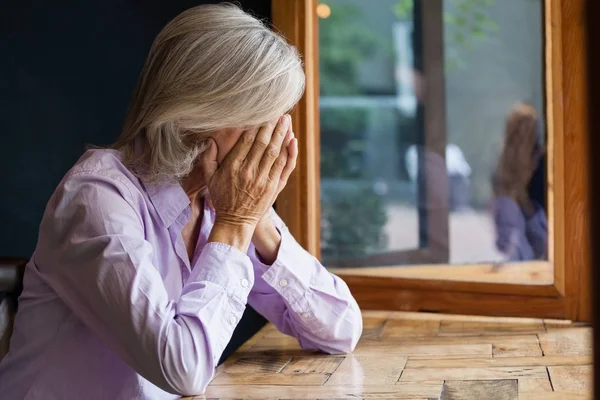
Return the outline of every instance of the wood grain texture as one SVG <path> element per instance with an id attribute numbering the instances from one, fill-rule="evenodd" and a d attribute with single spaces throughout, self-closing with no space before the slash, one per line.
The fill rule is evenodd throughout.
<path id="1" fill-rule="evenodd" d="M 231 386 L 208 386 L 204 397 L 213 399 L 228 398 L 251 400 L 268 400 L 291 399 L 301 400 L 312 399 L 328 400 L 341 399 L 361 399 L 365 398 L 382 400 L 387 399 L 438 399 L 441 393 L 443 380 L 424 382 L 404 382 L 398 385 L 380 386 L 369 385 L 365 386 L 354 386 L 350 385 L 325 387 L 285 387 L 277 385 Z"/>
<path id="2" fill-rule="evenodd" d="M 354 385 L 362 385 L 366 384 L 373 385 L 393 385 L 398 381 L 407 361 L 407 357 L 395 356 L 381 357 L 359 356 L 348 356 L 340 366 L 332 377 L 327 381 L 326 386 L 340 386 L 349 384 Z"/>
<path id="3" fill-rule="evenodd" d="M 591 364 L 586 366 L 554 366 L 548 367 L 548 370 L 553 387 L 555 391 L 576 392 L 588 392 L 592 391 L 593 383 L 591 378 L 592 376 L 592 368 Z"/>
<path id="4" fill-rule="evenodd" d="M 443 386 L 442 392 L 440 400 L 470 400 L 475 399 L 498 400 L 518 400 L 518 391 L 517 380 L 511 380 L 475 381 L 446 381 Z"/>
<path id="5" fill-rule="evenodd" d="M 526 378 L 518 380 L 518 387 L 519 393 L 532 393 L 543 394 L 553 392 L 553 389 L 549 378 L 547 376 L 546 378 L 536 379 L 528 379 Z"/>
<path id="6" fill-rule="evenodd" d="M 484 335 L 496 335 L 500 333 L 505 334 L 530 334 L 545 333 L 546 329 L 541 319 L 535 322 L 516 323 L 508 324 L 501 322 L 489 322 L 467 321 L 441 321 L 439 335 L 450 335 L 454 336 L 459 335 L 467 336 Z"/>
<path id="7" fill-rule="evenodd" d="M 409 359 L 405 368 L 429 368 L 433 367 L 438 368 L 477 368 L 500 367 L 544 366 L 592 365 L 592 356 L 544 356 L 538 357 L 490 358 L 468 359 Z"/>
<path id="8" fill-rule="evenodd" d="M 562 246 L 564 250 L 564 270 L 565 291 L 568 319 L 589 321 L 591 317 L 590 304 L 591 251 L 590 230 L 590 166 L 588 110 L 588 85 L 586 47 L 586 0 L 561 0 L 561 19 L 563 74 L 563 93 L 564 115 L 569 117 L 563 120 L 564 170 L 564 205 L 564 243 L 557 243 L 556 247 Z M 556 165 L 561 160 L 555 160 Z"/>
<path id="9" fill-rule="evenodd" d="M 252 373 L 237 373 L 233 374 L 225 373 L 221 373 L 215 377 L 211 383 L 212 386 L 227 385 L 267 385 L 298 386 L 322 386 L 329 379 L 329 374 L 279 374 L 264 372 L 256 372 Z"/>
<path id="10" fill-rule="evenodd" d="M 542 379 L 547 377 L 546 367 L 537 366 L 529 366 L 525 367 L 495 367 L 475 368 L 471 367 L 463 368 L 430 368 L 406 369 L 400 378 L 400 382 L 405 381 L 417 382 L 418 381 L 427 381 L 435 379 L 452 380 L 500 380 L 526 378 L 531 379 Z"/>
<path id="11" fill-rule="evenodd" d="M 217 399 L 407 399 L 472 398 L 476 399 L 513 398 L 517 387 L 519 399 L 548 399 L 591 398 L 592 357 L 586 347 L 575 343 L 589 335 L 589 327 L 560 321 L 551 321 L 553 326 L 559 326 L 539 335 L 554 355 L 542 355 L 541 351 L 529 356 L 498 357 L 492 354 L 492 347 L 509 346 L 516 348 L 525 345 L 542 343 L 536 334 L 515 334 L 521 327 L 540 323 L 534 319 L 497 318 L 431 314 L 364 312 L 364 319 L 370 327 L 403 320 L 402 328 L 419 332 L 424 322 L 439 321 L 441 326 L 448 322 L 486 324 L 485 334 L 473 336 L 440 336 L 434 331 L 430 331 L 430 336 L 395 337 L 361 340 L 353 355 L 330 355 L 299 350 L 270 325 L 264 328 L 253 342 L 253 346 L 240 350 L 217 370 L 216 376 L 208 388 L 206 397 Z M 277 344 L 276 348 L 268 349 L 269 344 Z M 411 323 L 415 324 L 414 330 L 407 326 Z M 508 393 L 510 397 L 498 397 Z"/>
<path id="12" fill-rule="evenodd" d="M 481 335 L 479 336 L 442 336 L 422 337 L 400 338 L 389 338 L 378 340 L 361 340 L 358 344 L 357 349 L 374 349 L 379 348 L 385 350 L 400 346 L 431 345 L 456 345 L 499 344 L 510 344 L 514 345 L 523 344 L 538 343 L 538 335 L 508 335 L 504 336 L 498 335 Z"/>
<path id="13" fill-rule="evenodd" d="M 503 264 L 501 269 L 497 263 L 471 264 L 452 264 L 442 265 L 438 264 L 428 265 L 396 265 L 381 267 L 345 268 L 330 268 L 331 272 L 343 275 L 417 279 L 472 282 L 483 283 L 511 283 L 518 282 L 522 285 L 552 285 L 554 281 L 553 266 L 550 261 L 529 261 L 525 262 Z"/>
<path id="14" fill-rule="evenodd" d="M 250 374 L 255 373 L 276 373 L 280 372 L 292 361 L 292 357 L 276 356 L 270 356 L 262 357 L 252 356 L 250 357 L 242 357 L 236 360 L 233 364 L 224 366 L 223 371 L 231 374 L 246 373 Z"/>
<path id="15" fill-rule="evenodd" d="M 396 310 L 411 311 L 423 311 L 444 313 L 477 315 L 484 314 L 499 316 L 565 318 L 565 311 L 564 298 L 556 297 L 543 297 L 512 295 L 501 295 L 489 293 L 474 293 L 437 290 L 430 291 L 422 290 L 404 289 L 400 286 L 394 288 L 379 286 L 367 286 L 358 281 L 344 277 L 362 309 L 377 309 L 383 306 Z M 387 278 L 388 282 L 393 280 Z"/>
<path id="16" fill-rule="evenodd" d="M 499 358 L 504 357 L 538 357 L 543 355 L 539 342 L 536 340 L 532 342 L 513 342 L 505 340 L 500 340 L 492 344 L 492 349 L 493 357 Z"/>
<path id="17" fill-rule="evenodd" d="M 519 400 L 592 400 L 592 395 L 588 393 L 572 392 L 527 392 L 519 394 Z"/>
<path id="18" fill-rule="evenodd" d="M 294 357 L 290 363 L 286 365 L 282 372 L 286 374 L 333 374 L 344 360 L 344 357 Z"/>
<path id="19" fill-rule="evenodd" d="M 434 336 L 440 331 L 440 321 L 430 320 L 400 320 L 390 319 L 384 326 L 381 336 L 384 338 L 399 338 L 419 336 Z"/>
<path id="20" fill-rule="evenodd" d="M 545 356 L 560 355 L 587 356 L 592 354 L 593 347 L 592 344 L 592 327 L 577 328 L 558 330 L 539 335 L 540 345 Z"/>
<path id="21" fill-rule="evenodd" d="M 473 344 L 464 343 L 460 344 L 443 345 L 421 344 L 395 344 L 391 346 L 375 347 L 367 347 L 359 346 L 354 352 L 355 355 L 378 357 L 384 357 L 390 354 L 390 351 L 397 355 L 413 359 L 436 358 L 450 359 L 459 358 L 491 358 L 492 354 L 492 346 L 489 344 Z"/>

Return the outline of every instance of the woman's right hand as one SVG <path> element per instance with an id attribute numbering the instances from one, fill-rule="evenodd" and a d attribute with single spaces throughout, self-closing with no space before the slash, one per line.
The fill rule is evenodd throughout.
<path id="1" fill-rule="evenodd" d="M 241 137 L 219 167 L 215 169 L 211 160 L 217 147 L 213 143 L 202 159 L 207 184 L 216 217 L 209 241 L 224 242 L 245 251 L 249 245 L 255 226 L 271 206 L 279 186 L 287 163 L 288 155 L 287 147 L 289 140 L 291 119 L 290 115 L 284 115 L 277 121 L 272 121 L 256 129 L 242 133 Z"/>

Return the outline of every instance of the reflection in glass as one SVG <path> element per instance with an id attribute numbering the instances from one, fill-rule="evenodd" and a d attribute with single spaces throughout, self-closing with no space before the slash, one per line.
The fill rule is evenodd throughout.
<path id="1" fill-rule="evenodd" d="M 322 0 L 329 12 L 319 14 L 321 161 L 321 247 L 323 260 L 329 267 L 352 267 L 430 264 L 477 264 L 546 259 L 548 236 L 546 216 L 546 195 L 542 4 L 541 0 Z"/>
<path id="2" fill-rule="evenodd" d="M 495 173 L 493 177 L 493 187 L 494 191 L 493 212 L 496 229 L 496 247 L 511 261 L 521 261 L 546 258 L 548 233 L 546 214 L 542 203 L 529 193 L 535 171 L 539 169 L 543 151 L 539 143 L 538 125 L 537 114 L 534 108 L 527 104 L 520 103 L 516 105 L 507 118 L 504 142 Z"/>

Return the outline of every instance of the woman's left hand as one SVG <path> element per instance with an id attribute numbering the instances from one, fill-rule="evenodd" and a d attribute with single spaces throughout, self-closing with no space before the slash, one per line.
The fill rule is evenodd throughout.
<path id="1" fill-rule="evenodd" d="M 278 196 L 285 187 L 291 174 L 295 168 L 297 160 L 298 152 L 298 142 L 292 130 L 292 122 L 290 122 L 289 128 L 286 137 L 284 141 L 287 145 L 287 150 L 288 154 L 286 166 L 285 166 L 280 179 L 279 185 L 275 194 L 271 202 L 272 207 Z M 262 218 L 268 217 L 268 213 Z"/>
<path id="2" fill-rule="evenodd" d="M 270 265 L 276 260 L 281 240 L 280 234 L 276 228 L 268 212 L 259 220 L 255 229 L 252 242 L 261 258 L 264 263 Z M 278 188 L 271 202 L 271 206 L 274 204 L 278 196 L 285 187 L 292 172 L 295 168 L 298 154 L 298 141 L 294 136 L 291 123 L 285 140 L 288 144 L 287 148 L 288 156 L 286 165 L 283 170 Z"/>

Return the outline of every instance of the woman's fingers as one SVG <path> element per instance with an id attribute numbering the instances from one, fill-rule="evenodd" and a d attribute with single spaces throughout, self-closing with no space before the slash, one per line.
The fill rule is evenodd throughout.
<path id="1" fill-rule="evenodd" d="M 255 142 L 255 139 L 258 133 L 258 127 L 247 131 L 244 131 L 231 151 L 228 153 L 223 162 L 223 165 L 240 164 L 245 160 L 253 146 Z"/>
<path id="2" fill-rule="evenodd" d="M 268 122 L 260 127 L 259 128 L 256 137 L 252 146 L 246 158 L 247 163 L 253 165 L 258 165 L 268 147 L 271 142 L 272 137 L 274 132 L 279 124 L 280 124 L 283 117 L 278 118 L 280 119 L 273 120 Z"/>
<path id="3" fill-rule="evenodd" d="M 276 190 L 279 186 L 279 182 L 284 169 L 287 164 L 288 156 L 288 151 L 287 147 L 284 147 L 278 156 L 273 163 L 272 166 L 265 177 L 267 179 L 271 182 L 275 182 Z"/>
<path id="4" fill-rule="evenodd" d="M 278 190 L 279 193 L 285 186 L 291 174 L 295 168 L 297 160 L 298 152 L 298 142 L 296 138 L 292 138 L 287 148 L 288 152 L 287 162 L 281 174 L 280 180 L 280 184 Z"/>
<path id="5" fill-rule="evenodd" d="M 287 134 L 284 141 L 284 145 L 287 147 L 292 142 L 290 141 L 294 138 L 294 134 L 292 128 L 292 124 L 290 123 L 289 125 Z"/>
<path id="6" fill-rule="evenodd" d="M 289 126 L 291 125 L 291 117 L 288 115 L 284 115 L 279 120 L 276 126 L 272 132 L 271 139 L 269 143 L 262 153 L 258 166 L 259 171 L 268 172 L 281 154 L 284 147 L 284 143 L 289 130 Z M 252 164 L 257 160 L 249 160 Z"/>

